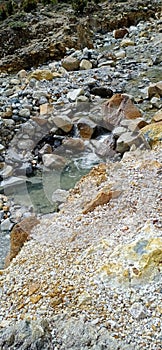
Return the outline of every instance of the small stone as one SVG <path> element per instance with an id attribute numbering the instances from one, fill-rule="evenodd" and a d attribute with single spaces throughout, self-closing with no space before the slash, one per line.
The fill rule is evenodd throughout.
<path id="1" fill-rule="evenodd" d="M 53 116 L 53 121 L 57 128 L 61 129 L 62 130 L 67 133 L 71 131 L 73 126 L 73 124 L 71 120 L 68 116 L 64 115 L 60 115 L 62 116 Z"/>
<path id="2" fill-rule="evenodd" d="M 138 320 L 140 320 L 147 317 L 148 315 L 146 308 L 141 304 L 139 302 L 135 302 L 131 307 L 129 310 L 130 313 L 132 317 Z"/>
<path id="3" fill-rule="evenodd" d="M 113 31 L 113 35 L 115 39 L 119 39 L 122 38 L 130 32 L 125 28 L 119 28 L 121 29 L 117 29 Z"/>
<path id="4" fill-rule="evenodd" d="M 63 68 L 64 68 L 68 71 L 74 71 L 79 69 L 79 60 L 77 58 L 70 56 L 67 57 L 62 60 L 62 64 Z"/>
<path id="5" fill-rule="evenodd" d="M 21 117 L 28 118 L 30 117 L 30 110 L 25 108 L 23 110 L 22 108 L 19 112 L 19 116 Z"/>
<path id="6" fill-rule="evenodd" d="M 45 167 L 52 169 L 58 169 L 63 168 L 66 164 L 67 161 L 66 160 L 64 157 L 54 154 L 45 154 L 42 156 L 42 160 Z"/>
<path id="7" fill-rule="evenodd" d="M 162 109 L 160 110 L 154 114 L 153 118 L 152 119 L 153 122 L 158 122 L 162 121 Z"/>
<path id="8" fill-rule="evenodd" d="M 83 59 L 80 63 L 80 69 L 87 70 L 91 69 L 92 68 L 92 64 L 89 60 Z"/>
<path id="9" fill-rule="evenodd" d="M 54 76 L 54 73 L 47 69 L 41 70 L 42 69 L 38 69 L 36 70 L 31 73 L 30 73 L 28 78 L 30 79 L 34 79 L 32 78 L 39 80 L 49 80 L 47 81 L 53 80 Z"/>
<path id="10" fill-rule="evenodd" d="M 134 46 L 135 45 L 134 41 L 130 40 L 132 39 L 127 38 L 125 39 L 123 39 L 120 45 L 122 47 Z"/>
<path id="11" fill-rule="evenodd" d="M 81 88 L 79 88 L 74 90 L 69 92 L 68 91 L 67 98 L 68 98 L 70 102 L 75 102 L 77 98 L 81 95 L 84 95 L 84 90 Z"/>

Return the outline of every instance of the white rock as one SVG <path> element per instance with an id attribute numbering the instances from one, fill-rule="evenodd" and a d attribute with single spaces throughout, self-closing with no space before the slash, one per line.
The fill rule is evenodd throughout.
<path id="1" fill-rule="evenodd" d="M 92 64 L 89 60 L 83 59 L 80 63 L 80 69 L 87 70 L 92 68 Z"/>
<path id="2" fill-rule="evenodd" d="M 69 92 L 68 91 L 67 98 L 68 98 L 70 102 L 75 102 L 77 98 L 81 95 L 84 95 L 84 90 L 81 88 L 79 88 L 74 90 Z"/>

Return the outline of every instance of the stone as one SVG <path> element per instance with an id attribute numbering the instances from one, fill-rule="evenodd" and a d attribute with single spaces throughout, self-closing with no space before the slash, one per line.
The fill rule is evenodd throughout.
<path id="1" fill-rule="evenodd" d="M 138 108 L 134 105 L 132 101 L 129 97 L 128 95 L 119 94 L 115 94 L 105 103 L 103 104 L 103 108 L 104 118 L 105 124 L 108 129 L 108 130 L 112 131 L 114 127 L 120 124 L 122 119 L 126 118 L 127 119 L 134 119 L 139 118 L 141 117 L 141 113 Z"/>
<path id="2" fill-rule="evenodd" d="M 162 121 L 162 109 L 158 111 L 157 111 L 152 118 L 152 122 L 158 122 Z"/>
<path id="3" fill-rule="evenodd" d="M 148 125 L 141 129 L 141 133 L 149 144 L 150 144 L 151 147 L 153 147 L 162 143 L 162 121 L 158 121 L 160 122 L 153 123 Z"/>
<path id="4" fill-rule="evenodd" d="M 84 90 L 81 88 L 79 88 L 74 90 L 69 92 L 68 91 L 67 98 L 68 98 L 70 102 L 75 102 L 77 98 L 81 95 L 84 95 Z"/>
<path id="5" fill-rule="evenodd" d="M 80 69 L 84 70 L 88 70 L 92 68 L 92 64 L 89 60 L 83 59 L 80 63 Z"/>
<path id="6" fill-rule="evenodd" d="M 113 35 L 115 39 L 119 39 L 124 37 L 125 35 L 129 34 L 129 31 L 125 28 L 119 28 L 121 29 L 117 29 L 113 31 Z"/>
<path id="7" fill-rule="evenodd" d="M 33 149 L 35 145 L 34 141 L 30 139 L 25 139 L 27 140 L 22 140 L 18 141 L 17 145 L 20 150 L 24 150 L 28 151 L 26 150 L 31 150 Z"/>
<path id="8" fill-rule="evenodd" d="M 82 139 L 78 138 L 66 138 L 62 141 L 64 142 L 62 143 L 66 150 L 67 149 L 72 150 L 73 152 L 77 151 L 76 152 L 78 151 L 80 152 L 84 151 L 85 147 L 84 141 Z"/>
<path id="9" fill-rule="evenodd" d="M 121 126 L 126 128 L 130 131 L 132 132 L 136 132 L 139 131 L 139 130 L 149 124 L 143 119 L 145 118 L 137 118 L 135 119 L 125 119 L 121 120 L 120 124 Z"/>
<path id="10" fill-rule="evenodd" d="M 23 79 L 27 77 L 27 71 L 23 69 L 21 70 L 17 73 L 18 78 Z"/>
<path id="11" fill-rule="evenodd" d="M 126 132 L 120 136 L 117 140 L 116 147 L 116 151 L 122 154 L 123 153 L 127 151 L 129 151 L 131 146 L 134 145 L 137 147 L 139 147 L 144 143 L 144 139 L 138 134 L 134 134 L 131 132 Z"/>
<path id="12" fill-rule="evenodd" d="M 10 250 L 9 254 L 6 259 L 6 266 L 8 266 L 12 260 L 12 259 L 16 257 L 16 256 L 19 252 L 26 241 L 29 240 L 31 232 L 34 227 L 40 223 L 40 221 L 34 216 L 30 216 L 30 217 L 25 219 L 21 221 L 13 227 L 10 236 Z"/>
<path id="13" fill-rule="evenodd" d="M 86 139 L 90 139 L 92 136 L 96 128 L 96 124 L 94 122 L 87 118 L 82 118 L 78 121 L 77 125 L 80 135 L 81 138 Z"/>
<path id="14" fill-rule="evenodd" d="M 53 80 L 54 76 L 54 73 L 47 69 L 38 69 L 29 74 L 28 78 L 31 80 L 32 79 L 36 79 L 40 81 L 41 80 L 46 80 L 50 81 Z M 60 74 L 57 75 L 60 77 Z"/>
<path id="15" fill-rule="evenodd" d="M 3 179 L 11 176 L 13 172 L 13 167 L 4 163 L 0 163 L 0 178 L 2 177 Z"/>
<path id="16" fill-rule="evenodd" d="M 121 48 L 122 47 L 134 46 L 135 44 L 135 42 L 128 38 L 125 39 L 124 38 L 120 44 Z"/>
<path id="17" fill-rule="evenodd" d="M 40 116 L 48 115 L 52 114 L 54 109 L 53 105 L 52 105 L 48 103 L 43 103 L 45 104 L 41 104 L 40 107 Z"/>
<path id="18" fill-rule="evenodd" d="M 147 91 L 148 97 L 150 99 L 155 96 L 158 97 L 162 97 L 162 81 L 159 81 L 159 82 L 152 84 L 148 87 L 148 93 Z"/>
<path id="19" fill-rule="evenodd" d="M 19 177 L 13 176 L 11 176 L 11 177 L 0 182 L 0 190 L 3 191 L 1 190 L 8 191 L 10 190 L 14 191 L 14 188 L 18 186 L 20 186 L 20 185 L 25 183 L 24 179 Z"/>
<path id="20" fill-rule="evenodd" d="M 94 210 L 97 206 L 107 204 L 111 199 L 119 197 L 121 193 L 121 191 L 117 190 L 113 190 L 110 188 L 104 187 L 106 188 L 102 188 L 102 189 L 93 200 L 86 204 L 82 212 L 84 214 L 86 214 L 90 212 L 94 211 Z"/>
<path id="21" fill-rule="evenodd" d="M 62 130 L 67 133 L 71 131 L 73 126 L 73 124 L 71 120 L 68 116 L 62 114 L 61 116 L 53 116 L 53 121 L 56 127 Z"/>
<path id="22" fill-rule="evenodd" d="M 91 94 L 99 96 L 102 98 L 106 98 L 110 97 L 108 98 L 112 97 L 113 93 L 113 91 L 109 88 L 105 86 L 96 86 L 98 87 L 94 87 L 90 90 Z"/>
<path id="23" fill-rule="evenodd" d="M 0 144 L 0 152 L 2 152 L 6 149 L 5 148 L 3 144 Z"/>
<path id="24" fill-rule="evenodd" d="M 52 153 L 52 149 L 51 145 L 47 144 L 45 144 L 39 151 L 39 155 L 42 156 L 44 154 L 51 154 Z"/>
<path id="25" fill-rule="evenodd" d="M 121 50 L 117 52 L 116 51 L 115 56 L 117 60 L 122 59 L 126 57 L 126 52 L 123 50 Z"/>
<path id="26" fill-rule="evenodd" d="M 30 118 L 30 110 L 26 108 L 24 108 L 19 111 L 19 116 L 25 118 Z"/>
<path id="27" fill-rule="evenodd" d="M 144 318 L 148 317 L 148 313 L 146 307 L 141 304 L 142 303 L 136 302 L 134 303 L 132 303 L 134 304 L 130 307 L 129 312 L 132 317 L 138 320 L 144 319 Z"/>
<path id="28" fill-rule="evenodd" d="M 68 71 L 74 71 L 79 69 L 79 60 L 76 58 L 72 56 L 69 56 L 67 57 L 62 60 L 62 64 L 63 68 L 67 70 Z"/>
<path id="29" fill-rule="evenodd" d="M 119 137 L 127 131 L 128 130 L 124 127 L 122 126 L 118 126 L 114 128 L 112 132 L 115 138 L 116 136 L 118 138 Z"/>
<path id="30" fill-rule="evenodd" d="M 1 223 L 0 227 L 2 232 L 5 231 L 10 231 L 12 228 L 14 224 L 11 222 L 9 218 L 6 219 L 1 222 Z"/>
<path id="31" fill-rule="evenodd" d="M 67 162 L 65 158 L 61 156 L 54 154 L 44 154 L 42 157 L 43 165 L 48 168 L 53 169 L 58 169 L 63 168 L 66 164 Z"/>
<path id="32" fill-rule="evenodd" d="M 57 189 L 57 190 L 53 192 L 52 197 L 52 201 L 55 202 L 59 203 L 60 204 L 66 202 L 66 200 L 69 194 L 69 192 L 65 190 L 61 189 Z"/>

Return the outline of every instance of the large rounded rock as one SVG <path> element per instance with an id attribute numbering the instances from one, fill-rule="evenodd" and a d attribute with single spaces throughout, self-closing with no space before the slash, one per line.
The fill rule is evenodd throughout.
<path id="1" fill-rule="evenodd" d="M 62 64 L 63 68 L 64 68 L 68 71 L 74 71 L 79 69 L 79 60 L 76 58 L 72 56 L 69 56 L 67 57 L 62 60 Z"/>

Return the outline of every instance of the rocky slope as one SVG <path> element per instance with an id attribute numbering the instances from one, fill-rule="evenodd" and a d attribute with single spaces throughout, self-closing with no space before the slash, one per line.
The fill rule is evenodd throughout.
<path id="1" fill-rule="evenodd" d="M 138 151 L 125 153 L 123 160 L 119 163 L 102 164 L 92 170 L 89 175 L 85 176 L 70 193 L 69 198 L 60 212 L 43 219 L 40 224 L 33 229 L 30 241 L 24 245 L 21 251 L 6 270 L 1 271 L 0 282 L 0 320 L 0 341 L 1 349 L 16 349 L 19 345 L 19 349 L 56 349 L 101 349 L 105 348 L 118 349 L 161 349 L 161 263 L 162 253 L 161 224 L 161 179 L 162 171 L 161 147 L 153 151 Z"/>

